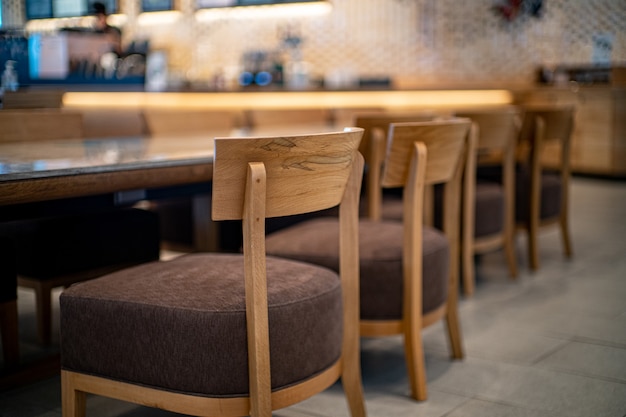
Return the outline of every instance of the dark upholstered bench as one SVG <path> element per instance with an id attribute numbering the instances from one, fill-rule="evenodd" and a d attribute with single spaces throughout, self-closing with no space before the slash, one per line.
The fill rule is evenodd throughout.
<path id="1" fill-rule="evenodd" d="M 10 239 L 0 236 L 0 253 L 2 261 L 0 263 L 0 333 L 2 340 L 4 367 L 7 368 L 17 365 L 19 358 L 18 323 L 17 308 L 17 276 L 15 268 L 14 255 L 15 250 L 13 244 Z"/>
<path id="2" fill-rule="evenodd" d="M 51 290 L 56 287 L 67 286 L 73 283 L 93 278 L 129 266 L 158 259 L 160 251 L 158 215 L 149 211 L 131 208 L 91 211 L 87 213 L 12 221 L 0 223 L 0 235 L 10 239 L 15 249 L 14 261 L 18 277 L 18 285 L 35 289 L 36 296 L 39 337 L 43 343 L 49 343 L 51 339 Z"/>

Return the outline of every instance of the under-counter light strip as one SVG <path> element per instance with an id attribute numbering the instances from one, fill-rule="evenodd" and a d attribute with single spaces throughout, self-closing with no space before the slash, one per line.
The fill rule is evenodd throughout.
<path id="1" fill-rule="evenodd" d="M 34 19 L 27 21 L 24 27 L 26 31 L 30 33 L 39 32 L 51 32 L 56 31 L 62 28 L 70 27 L 77 28 L 84 28 L 86 29 L 93 28 L 95 21 L 95 16 L 80 16 L 78 17 L 50 18 L 51 19 Z M 107 17 L 107 21 L 110 25 L 119 27 L 123 26 L 127 23 L 128 19 L 125 14 L 112 14 Z"/>
<path id="2" fill-rule="evenodd" d="M 330 1 L 321 1 L 317 2 L 297 3 L 236 7 L 214 8 L 200 9 L 196 11 L 195 16 L 196 20 L 200 22 L 208 22 L 217 20 L 230 19 L 234 20 L 243 19 L 276 18 L 311 17 L 319 16 L 329 14 L 332 10 L 332 6 Z"/>
<path id="3" fill-rule="evenodd" d="M 248 108 L 265 108 L 269 109 L 292 108 L 364 108 L 373 106 L 391 108 L 414 108 L 507 105 L 513 102 L 512 92 L 505 90 L 414 90 L 412 91 L 328 91 L 308 92 L 304 91 L 276 92 L 244 92 L 204 93 L 148 92 L 68 92 L 64 94 L 63 103 L 65 107 L 125 107 L 136 108 L 175 107 L 180 109 L 189 108 L 218 109 L 234 110 Z"/>
<path id="4" fill-rule="evenodd" d="M 140 26 L 158 26 L 172 24 L 176 23 L 182 16 L 181 12 L 177 10 L 171 11 L 145 12 L 139 15 L 137 19 L 137 24 Z"/>

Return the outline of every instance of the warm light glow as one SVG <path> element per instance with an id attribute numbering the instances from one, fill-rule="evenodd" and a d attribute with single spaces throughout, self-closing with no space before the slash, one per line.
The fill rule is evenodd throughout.
<path id="1" fill-rule="evenodd" d="M 321 2 L 300 3 L 269 5 L 202 9 L 195 12 L 196 20 L 203 22 L 226 19 L 244 19 L 277 18 L 308 17 L 320 16 L 328 14 L 333 10 L 330 1 L 319 1 Z"/>
<path id="2" fill-rule="evenodd" d="M 140 26 L 158 26 L 172 24 L 176 23 L 180 19 L 181 15 L 180 11 L 162 11 L 158 12 L 148 12 L 140 14 L 137 19 L 137 24 Z"/>
<path id="3" fill-rule="evenodd" d="M 382 107 L 393 109 L 483 106 L 512 104 L 513 100 L 512 92 L 505 90 L 415 90 L 411 91 L 353 91 L 279 92 L 188 93 L 98 92 L 68 92 L 64 94 L 63 102 L 65 107 L 129 107 L 134 108 L 175 107 L 179 109 L 189 108 L 220 109 L 263 108 L 269 109 L 290 108 L 339 108 L 344 107 L 355 108 Z"/>
<path id="4" fill-rule="evenodd" d="M 93 16 L 82 16 L 78 17 L 55 18 L 47 19 L 35 19 L 27 21 L 25 25 L 25 30 L 30 33 L 45 32 L 53 32 L 65 28 L 78 28 L 91 29 L 94 27 L 95 19 Z M 107 21 L 111 26 L 122 27 L 127 23 L 128 19 L 127 15 L 123 14 L 112 14 L 107 17 Z"/>

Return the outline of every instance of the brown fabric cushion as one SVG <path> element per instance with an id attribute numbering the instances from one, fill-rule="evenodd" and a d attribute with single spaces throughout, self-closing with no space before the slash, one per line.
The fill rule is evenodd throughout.
<path id="1" fill-rule="evenodd" d="M 361 220 L 359 225 L 360 287 L 361 319 L 400 319 L 402 310 L 402 260 L 403 224 L 395 221 L 376 222 Z M 317 264 L 336 270 L 339 268 L 337 253 L 338 247 L 337 219 L 321 218 L 302 223 L 270 235 L 266 238 L 266 249 L 269 254 Z M 449 264 L 449 250 L 446 237 L 440 232 L 431 228 L 425 228 L 423 235 L 423 312 L 427 313 L 438 307 L 446 300 Z"/>
<path id="2" fill-rule="evenodd" d="M 474 237 L 488 236 L 502 231 L 504 223 L 504 212 L 505 208 L 504 195 L 504 190 L 500 184 L 491 182 L 477 181 L 475 191 L 475 226 Z"/>
<path id="3" fill-rule="evenodd" d="M 543 171 L 541 178 L 541 186 L 540 197 L 541 201 L 540 208 L 540 218 L 545 219 L 557 216 L 559 213 L 561 204 L 562 188 L 560 176 L 556 173 L 548 171 Z M 516 172 L 516 220 L 519 224 L 528 222 L 530 191 L 530 175 L 528 170 L 519 168 Z"/>
<path id="4" fill-rule="evenodd" d="M 390 220 L 403 221 L 403 201 L 401 197 L 397 196 L 387 196 L 387 195 L 383 197 L 382 212 L 382 218 L 386 220 Z"/>
<path id="5" fill-rule="evenodd" d="M 248 380 L 243 267 L 243 257 L 233 254 L 205 254 L 185 255 L 169 262 L 155 262 L 131 268 L 73 286 L 61 294 L 61 362 L 64 369 L 103 376 L 117 380 L 205 396 L 229 396 L 247 394 Z M 272 385 L 274 389 L 296 383 L 325 369 L 339 358 L 341 350 L 342 324 L 341 286 L 337 274 L 327 269 L 292 261 L 268 257 L 267 264 Z"/>
<path id="6" fill-rule="evenodd" d="M 541 183 L 541 191 L 540 218 L 545 219 L 557 216 L 560 210 L 562 195 L 562 185 L 560 177 L 557 172 L 543 169 Z M 528 222 L 530 189 L 530 171 L 529 166 L 518 164 L 515 171 L 515 217 L 517 223 L 524 223 Z M 477 177 L 490 181 L 501 182 L 502 175 L 500 167 L 487 166 L 477 168 Z"/>

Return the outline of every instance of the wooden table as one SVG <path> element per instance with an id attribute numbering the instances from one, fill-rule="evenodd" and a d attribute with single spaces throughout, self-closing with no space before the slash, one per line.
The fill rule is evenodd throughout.
<path id="1" fill-rule="evenodd" d="M 151 189 L 206 183 L 212 180 L 213 139 L 210 135 L 200 136 L 158 137 L 133 137 L 79 140 L 51 140 L 43 142 L 20 142 L 0 143 L 0 206 L 9 206 L 107 194 L 113 194 L 116 204 L 127 204 L 147 198 Z M 210 195 L 206 192 L 193 194 L 197 244 L 199 250 L 211 250 L 217 248 L 210 219 Z"/>
<path id="2" fill-rule="evenodd" d="M 211 200 L 209 184 L 212 178 L 214 139 L 210 133 L 205 135 L 146 136 L 94 139 L 55 140 L 0 143 L 0 220 L 2 220 L 2 208 L 33 204 L 40 205 L 48 201 L 112 194 L 114 204 L 127 205 L 146 199 L 168 197 L 168 193 L 179 195 L 181 189 L 187 187 L 182 193 L 192 196 L 193 208 L 194 246 L 197 251 L 219 251 L 219 230 L 211 220 Z M 275 126 L 232 132 L 235 136 L 258 136 L 328 132 L 343 129 L 331 126 L 310 123 L 305 125 Z M 188 185 L 204 185 L 189 189 Z M 157 192 L 165 187 L 167 192 Z"/>

